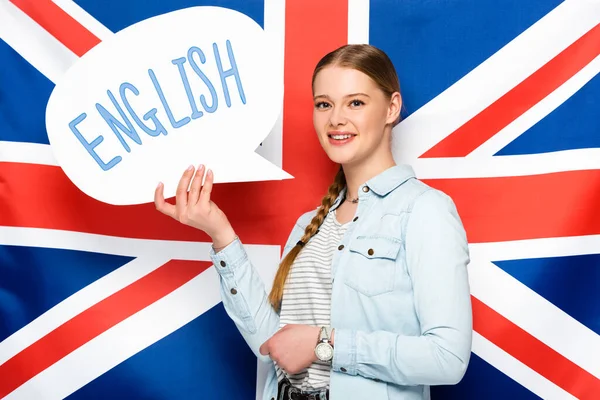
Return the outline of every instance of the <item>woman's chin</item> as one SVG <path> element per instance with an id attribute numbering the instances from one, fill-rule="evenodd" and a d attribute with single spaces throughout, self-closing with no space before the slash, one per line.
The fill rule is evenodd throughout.
<path id="1" fill-rule="evenodd" d="M 341 151 L 338 149 L 327 149 L 326 152 L 327 155 L 332 162 L 339 164 L 347 164 L 352 162 L 354 158 L 355 154 L 345 151 Z"/>

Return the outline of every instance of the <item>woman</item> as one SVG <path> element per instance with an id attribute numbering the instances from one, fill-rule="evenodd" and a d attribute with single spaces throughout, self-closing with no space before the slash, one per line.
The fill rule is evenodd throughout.
<path id="1" fill-rule="evenodd" d="M 392 127 L 400 120 L 401 100 L 395 69 L 385 53 L 369 45 L 347 45 L 327 54 L 318 64 L 313 74 L 314 124 L 320 143 L 330 159 L 341 166 L 320 207 L 301 216 L 290 234 L 269 296 L 224 213 L 210 199 L 214 174 L 209 170 L 203 187 L 204 166 L 199 168 L 188 195 L 186 191 L 195 170 L 190 166 L 180 181 L 176 206 L 165 203 L 161 184 L 157 189 L 155 200 L 158 210 L 207 233 L 213 240 L 212 259 L 219 274 L 224 307 L 257 357 L 273 366 L 266 383 L 263 399 L 429 399 L 429 385 L 455 384 L 462 379 L 470 357 L 472 326 L 470 295 L 467 273 L 469 258 L 466 236 L 453 202 L 448 196 L 418 180 L 409 166 L 395 164 L 391 150 Z"/>

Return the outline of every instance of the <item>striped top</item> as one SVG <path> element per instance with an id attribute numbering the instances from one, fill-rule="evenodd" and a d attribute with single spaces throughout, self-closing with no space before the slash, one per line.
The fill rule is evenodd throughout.
<path id="1" fill-rule="evenodd" d="M 280 314 L 280 328 L 287 324 L 302 324 L 316 326 L 330 326 L 331 295 L 332 291 L 331 266 L 334 252 L 340 244 L 348 224 L 340 224 L 335 217 L 335 211 L 326 216 L 317 234 L 312 237 L 299 254 L 293 263 L 284 288 Z M 317 361 L 300 373 L 295 375 L 289 375 L 276 365 L 277 375 L 279 381 L 287 377 L 294 387 L 304 390 L 317 390 L 329 387 L 330 363 Z M 319 338 L 315 337 L 315 345 Z"/>

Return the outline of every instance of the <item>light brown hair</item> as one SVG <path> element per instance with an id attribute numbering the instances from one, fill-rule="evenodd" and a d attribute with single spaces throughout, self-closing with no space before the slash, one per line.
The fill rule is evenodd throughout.
<path id="1" fill-rule="evenodd" d="M 314 93 L 314 82 L 317 75 L 324 67 L 335 66 L 354 69 L 364 73 L 372 79 L 387 97 L 391 99 L 392 93 L 400 91 L 397 75 L 393 64 L 387 55 L 379 49 L 373 46 L 365 44 L 345 45 L 325 55 L 317 64 L 313 73 L 312 82 Z M 341 191 L 347 185 L 343 169 L 340 167 L 333 182 L 330 186 L 327 193 L 323 198 L 316 214 L 306 228 L 304 234 L 300 240 L 288 253 L 281 262 L 277 271 L 269 297 L 270 302 L 276 311 L 280 311 L 284 285 L 293 263 L 305 244 L 315 235 Z"/>

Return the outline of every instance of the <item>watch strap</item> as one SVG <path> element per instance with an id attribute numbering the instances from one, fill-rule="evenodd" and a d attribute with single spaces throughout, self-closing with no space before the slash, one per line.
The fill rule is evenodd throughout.
<path id="1" fill-rule="evenodd" d="M 320 332 L 319 338 L 319 342 L 325 341 L 331 344 L 331 336 L 332 328 L 327 326 L 322 326 Z"/>

